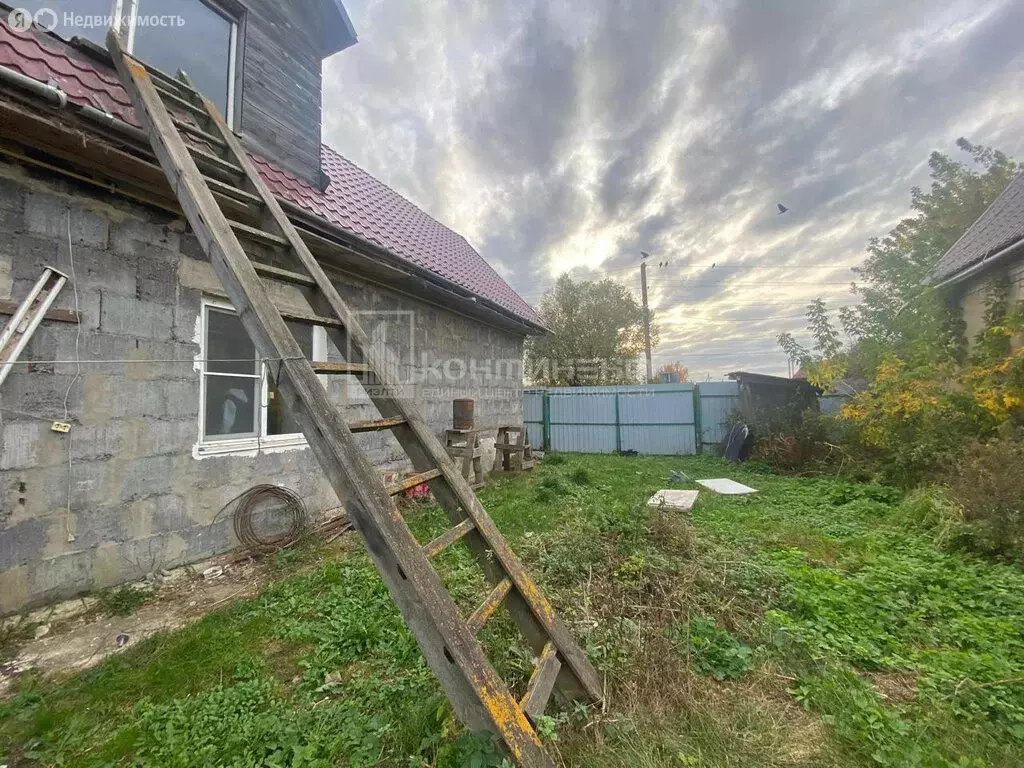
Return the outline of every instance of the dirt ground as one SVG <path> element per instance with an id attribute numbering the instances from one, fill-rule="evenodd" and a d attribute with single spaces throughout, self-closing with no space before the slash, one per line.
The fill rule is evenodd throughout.
<path id="1" fill-rule="evenodd" d="M 240 560 L 227 555 L 196 565 L 177 569 L 157 584 L 139 583 L 136 587 L 142 590 L 152 590 L 152 594 L 140 608 L 125 616 L 111 616 L 102 611 L 100 601 L 93 596 L 67 601 L 5 622 L 3 632 L 10 637 L 29 638 L 7 642 L 4 655 L 0 659 L 0 699 L 9 695 L 18 676 L 30 668 L 41 670 L 46 677 L 90 668 L 110 655 L 118 653 L 161 631 L 174 630 L 196 621 L 211 610 L 258 593 L 270 578 L 270 567 L 267 561 Z"/>

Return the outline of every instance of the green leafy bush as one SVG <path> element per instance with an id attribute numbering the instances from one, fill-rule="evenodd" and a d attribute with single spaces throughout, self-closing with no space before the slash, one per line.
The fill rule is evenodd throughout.
<path id="1" fill-rule="evenodd" d="M 688 653 L 692 669 L 699 674 L 712 676 L 718 680 L 736 680 L 751 668 L 751 647 L 739 641 L 726 631 L 718 629 L 714 620 L 706 617 L 695 617 L 690 620 L 688 626 L 684 623 L 670 631 L 670 638 L 686 653 L 688 643 Z"/>
<path id="2" fill-rule="evenodd" d="M 970 445 L 963 460 L 958 464 L 949 481 L 953 494 L 963 509 L 964 530 L 961 539 L 969 548 L 981 554 L 1024 562 L 1024 442 L 1009 438 L 985 442 L 977 442 Z"/>

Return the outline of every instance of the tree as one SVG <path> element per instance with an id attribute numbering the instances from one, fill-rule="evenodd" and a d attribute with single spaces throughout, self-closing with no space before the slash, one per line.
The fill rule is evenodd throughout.
<path id="1" fill-rule="evenodd" d="M 911 215 L 900 221 L 886 236 L 869 240 L 867 260 L 855 270 L 860 278 L 853 287 L 863 298 L 858 305 L 840 309 L 840 325 L 852 341 L 845 350 L 820 297 L 808 307 L 809 330 L 814 340 L 813 352 L 802 346 L 789 334 L 783 334 L 777 339 L 791 361 L 817 370 L 820 385 L 842 370 L 869 378 L 886 356 L 895 356 L 910 366 L 939 366 L 962 361 L 963 341 L 962 324 L 948 306 L 942 294 L 927 287 L 934 269 L 941 258 L 1015 177 L 1019 166 L 1004 153 L 959 138 L 957 146 L 972 157 L 967 164 L 935 151 L 929 158 L 932 182 L 928 192 L 916 187 L 911 190 Z M 821 361 L 831 361 L 827 376 Z"/>
<path id="2" fill-rule="evenodd" d="M 979 336 L 973 358 L 966 359 L 962 322 L 941 291 L 928 287 L 938 261 L 1014 178 L 1019 167 L 1003 153 L 959 139 L 958 147 L 971 155 L 972 164 L 960 163 L 936 151 L 928 160 L 933 181 L 928 192 L 912 189 L 911 206 L 916 214 L 902 220 L 886 237 L 872 239 L 855 288 L 862 296 L 861 304 L 840 311 L 840 320 L 851 341 L 845 348 L 825 312 L 825 303 L 818 299 L 808 307 L 809 331 L 815 342 L 811 351 L 785 333 L 778 340 L 790 359 L 806 365 L 811 382 L 820 386 L 850 372 L 870 379 L 870 388 L 854 396 L 838 413 L 850 443 L 859 446 L 889 480 L 911 484 L 953 463 L 970 442 L 1024 425 L 1024 350 L 1014 351 L 1011 340 L 1024 329 L 1024 306 L 1010 306 L 1006 281 L 994 281 L 989 292 L 985 328 Z"/>
<path id="3" fill-rule="evenodd" d="M 912 363 L 935 364 L 958 359 L 963 352 L 962 329 L 938 291 L 925 290 L 934 269 L 942 257 L 1013 179 L 1018 169 L 1018 165 L 1003 153 L 959 138 L 956 146 L 971 155 L 972 164 L 963 163 L 934 151 L 929 160 L 932 182 L 928 192 L 916 187 L 911 191 L 911 207 L 915 214 L 904 219 L 884 237 L 870 240 L 866 262 L 856 270 L 861 279 L 853 285 L 863 298 L 857 306 L 843 309 L 840 316 L 844 330 L 854 339 L 860 341 L 867 368 L 874 368 L 888 352 Z"/>
<path id="4" fill-rule="evenodd" d="M 661 366 L 660 373 L 676 374 L 680 383 L 684 383 L 688 381 L 688 367 L 678 361 Z"/>
<path id="5" fill-rule="evenodd" d="M 810 333 L 814 342 L 813 349 L 809 349 L 798 343 L 789 332 L 780 334 L 777 340 L 792 364 L 804 369 L 810 383 L 827 391 L 832 389 L 839 380 L 847 373 L 850 355 L 844 348 L 838 331 L 828 315 L 827 305 L 820 297 L 810 303 L 807 308 L 807 316 Z"/>
<path id="6" fill-rule="evenodd" d="M 526 347 L 526 376 L 535 383 L 550 386 L 569 386 L 621 384 L 637 382 L 637 359 L 644 349 L 644 310 L 633 294 L 624 286 L 612 280 L 576 282 L 564 274 L 544 296 L 539 306 L 539 316 L 552 333 L 528 341 Z M 657 344 L 658 334 L 652 318 L 652 347 Z"/>

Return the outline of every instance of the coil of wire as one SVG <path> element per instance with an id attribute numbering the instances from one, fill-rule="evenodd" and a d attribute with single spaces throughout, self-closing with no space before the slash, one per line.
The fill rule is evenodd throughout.
<path id="1" fill-rule="evenodd" d="M 233 526 L 236 537 L 248 549 L 257 553 L 274 552 L 290 545 L 300 538 L 309 524 L 308 512 L 300 496 L 295 492 L 285 487 L 271 484 L 259 484 L 240 494 L 226 504 L 225 510 L 234 502 Z M 254 518 L 271 510 L 286 525 L 283 531 L 269 535 L 262 535 L 257 532 Z"/>

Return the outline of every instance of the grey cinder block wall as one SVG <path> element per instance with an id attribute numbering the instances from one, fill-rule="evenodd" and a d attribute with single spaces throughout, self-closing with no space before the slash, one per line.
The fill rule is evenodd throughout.
<path id="1" fill-rule="evenodd" d="M 66 179 L 0 162 L 0 299 L 21 300 L 47 264 L 74 275 L 81 326 L 46 320 L 31 343 L 0 392 L 0 615 L 139 577 L 156 570 L 194 562 L 236 546 L 228 514 L 217 516 L 227 502 L 253 484 L 271 482 L 297 490 L 314 514 L 337 506 L 338 500 L 306 447 L 261 444 L 227 454 L 213 453 L 199 441 L 201 318 L 204 302 L 221 300 L 223 289 L 182 219 Z M 439 435 L 451 422 L 451 400 L 457 397 L 475 398 L 478 424 L 519 423 L 522 419 L 522 337 L 350 277 L 336 276 L 342 295 L 364 314 L 364 325 L 387 355 Z M 327 383 L 333 399 L 352 421 L 377 414 L 359 387 L 332 377 Z M 382 471 L 407 469 L 404 456 L 390 434 L 357 436 Z M 278 305 L 310 311 L 297 290 L 275 286 Z M 68 284 L 56 306 L 74 310 L 76 294 Z M 52 421 L 66 419 L 74 426 L 67 436 L 50 431 Z M 337 349 L 322 350 L 328 358 L 341 359 Z"/>

